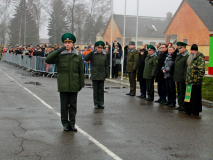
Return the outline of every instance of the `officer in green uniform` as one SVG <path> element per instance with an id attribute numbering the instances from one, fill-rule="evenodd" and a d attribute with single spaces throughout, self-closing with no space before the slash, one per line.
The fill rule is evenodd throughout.
<path id="1" fill-rule="evenodd" d="M 64 131 L 72 131 L 77 132 L 77 129 L 75 127 L 75 119 L 77 111 L 77 95 L 80 90 L 84 87 L 84 78 L 83 63 L 81 54 L 76 50 L 73 46 L 76 41 L 76 39 L 74 35 L 70 33 L 66 33 L 61 37 L 62 41 L 65 45 L 59 49 L 48 55 L 46 59 L 46 63 L 51 64 L 56 64 L 57 70 L 58 76 L 57 74 L 58 91 L 60 92 L 61 114 L 61 120 L 63 127 Z"/>
<path id="2" fill-rule="evenodd" d="M 103 48 L 105 47 L 105 43 L 103 41 L 99 41 L 95 43 L 95 49 L 86 55 L 84 58 L 85 61 L 91 61 L 91 78 L 93 85 L 93 98 L 95 109 L 104 109 L 104 81 L 108 76 L 108 63 L 107 56 L 104 51 L 103 53 Z"/>
<path id="3" fill-rule="evenodd" d="M 129 43 L 129 47 L 127 55 L 127 64 L 126 71 L 128 72 L 129 76 L 130 89 L 130 93 L 128 93 L 125 95 L 135 96 L 136 92 L 136 72 L 139 58 L 139 54 L 135 47 L 135 43 L 134 41 L 130 41 Z"/>
<path id="4" fill-rule="evenodd" d="M 184 103 L 185 93 L 186 87 L 185 82 L 187 70 L 187 61 L 189 54 L 188 50 L 186 48 L 187 44 L 183 42 L 177 42 L 177 45 L 179 49 L 179 51 L 176 56 L 175 61 L 174 75 L 173 80 L 178 83 L 177 84 L 178 102 L 179 106 L 178 108 L 174 108 L 177 109 L 179 111 L 184 111 L 185 109 L 185 101 Z"/>
<path id="5" fill-rule="evenodd" d="M 144 100 L 150 101 L 153 101 L 154 99 L 154 83 L 156 68 L 157 68 L 158 58 L 155 51 L 157 49 L 152 45 L 148 45 L 148 54 L 145 60 L 145 65 L 143 77 L 144 78 L 146 79 L 147 93 L 148 97 Z"/>

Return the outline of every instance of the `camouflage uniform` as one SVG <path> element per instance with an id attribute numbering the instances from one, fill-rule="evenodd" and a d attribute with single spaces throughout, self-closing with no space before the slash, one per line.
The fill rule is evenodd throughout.
<path id="1" fill-rule="evenodd" d="M 186 81 L 186 85 L 192 85 L 191 93 L 190 102 L 185 102 L 185 111 L 188 115 L 189 114 L 199 115 L 199 112 L 202 112 L 202 79 L 205 73 L 205 61 L 204 56 L 202 53 L 198 52 L 192 63 L 187 69 Z"/>

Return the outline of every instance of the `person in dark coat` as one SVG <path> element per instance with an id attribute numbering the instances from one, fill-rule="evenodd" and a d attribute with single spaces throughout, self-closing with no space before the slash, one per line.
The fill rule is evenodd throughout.
<path id="1" fill-rule="evenodd" d="M 187 61 L 189 54 L 188 50 L 186 48 L 187 44 L 183 42 L 177 42 L 177 45 L 179 49 L 179 51 L 176 56 L 175 63 L 174 73 L 173 80 L 178 83 L 177 84 L 178 101 L 179 107 L 175 108 L 175 110 L 181 111 L 185 111 L 185 104 L 184 100 L 185 96 L 186 86 L 185 82 L 186 78 L 187 68 Z"/>
<path id="2" fill-rule="evenodd" d="M 123 66 L 124 72 L 123 70 L 124 74 L 128 75 L 127 70 L 126 72 L 127 60 L 128 46 L 127 44 L 124 48 L 124 68 Z"/>
<path id="3" fill-rule="evenodd" d="M 117 78 L 118 76 L 119 64 L 116 64 L 116 60 L 119 59 L 120 59 L 120 54 L 118 50 L 119 49 L 114 49 L 112 56 L 112 78 Z"/>
<path id="4" fill-rule="evenodd" d="M 175 107 L 176 103 L 176 88 L 174 80 L 173 82 L 174 68 L 175 63 L 172 59 L 172 58 L 171 54 L 175 52 L 175 50 L 173 46 L 170 46 L 168 50 L 168 54 L 169 53 L 167 58 L 166 59 L 164 63 L 164 66 L 162 67 L 162 71 L 164 74 L 166 81 L 166 89 L 168 100 L 168 102 L 167 102 L 170 107 Z"/>
<path id="5" fill-rule="evenodd" d="M 156 72 L 156 82 L 158 82 L 158 91 L 159 99 L 154 102 L 159 103 L 167 105 L 166 96 L 166 81 L 164 77 L 164 73 L 161 70 L 163 66 L 168 53 L 168 45 L 166 44 L 162 44 L 161 47 L 161 52 L 158 56 L 158 62 Z"/>
<path id="6" fill-rule="evenodd" d="M 139 55 L 138 68 L 137 77 L 137 81 L 138 81 L 140 85 L 140 89 L 141 95 L 139 96 L 136 97 L 143 99 L 141 98 L 146 98 L 146 79 L 143 78 L 143 74 L 145 65 L 145 59 L 148 53 L 145 48 L 143 49 L 142 49 Z"/>

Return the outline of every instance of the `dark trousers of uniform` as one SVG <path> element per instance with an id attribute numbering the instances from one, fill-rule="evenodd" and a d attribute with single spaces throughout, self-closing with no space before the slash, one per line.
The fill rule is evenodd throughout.
<path id="1" fill-rule="evenodd" d="M 93 85 L 93 97 L 94 105 L 97 106 L 104 105 L 104 81 L 102 80 L 94 80 L 92 81 Z"/>
<path id="2" fill-rule="evenodd" d="M 61 110 L 61 121 L 63 126 L 74 126 L 75 124 L 75 119 L 77 111 L 77 94 L 79 93 L 75 92 L 60 92 L 60 96 Z"/>
<path id="3" fill-rule="evenodd" d="M 112 78 L 117 78 L 118 77 L 118 73 L 119 65 L 116 64 L 115 66 L 112 66 Z"/>
<path id="4" fill-rule="evenodd" d="M 199 112 L 202 112 L 202 88 L 201 90 L 202 86 L 200 85 L 192 85 L 191 96 L 190 102 L 185 102 L 185 111 L 189 113 L 195 114 L 199 114 Z"/>
<path id="5" fill-rule="evenodd" d="M 177 82 L 177 86 L 178 100 L 178 105 L 181 107 L 185 108 L 185 101 L 184 103 L 185 95 L 186 87 L 185 83 L 186 82 L 182 83 Z"/>
<path id="6" fill-rule="evenodd" d="M 154 100 L 154 79 L 146 79 L 146 85 L 147 91 L 148 99 Z"/>
<path id="7" fill-rule="evenodd" d="M 139 80 L 140 87 L 140 91 L 142 96 L 146 96 L 146 81 L 144 80 L 140 81 Z"/>
<path id="8" fill-rule="evenodd" d="M 173 79 L 166 79 L 166 88 L 168 99 L 168 104 L 174 104 L 175 106 L 176 102 L 176 90 L 175 81 L 174 83 Z"/>
<path id="9" fill-rule="evenodd" d="M 160 98 L 160 100 L 166 100 L 166 81 L 164 82 L 158 82 L 158 94 Z"/>
<path id="10" fill-rule="evenodd" d="M 129 72 L 129 76 L 130 90 L 130 94 L 136 94 L 136 73 L 132 72 Z"/>
<path id="11" fill-rule="evenodd" d="M 127 64 L 127 60 L 124 60 L 124 62 L 123 73 L 126 74 L 127 73 L 126 68 Z"/>

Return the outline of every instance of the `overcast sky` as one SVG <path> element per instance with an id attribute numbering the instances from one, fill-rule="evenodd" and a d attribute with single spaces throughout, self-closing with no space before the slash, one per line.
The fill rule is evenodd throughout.
<path id="1" fill-rule="evenodd" d="M 166 13 L 168 12 L 172 12 L 173 14 L 174 15 L 179 6 L 182 1 L 183 0 L 139 0 L 139 16 L 161 17 L 166 17 Z M 127 2 L 126 14 L 129 15 L 137 15 L 137 0 L 126 0 Z M 113 9 L 114 14 L 124 14 L 125 6 L 125 0 L 114 0 L 114 4 Z M 40 30 L 40 38 L 48 38 L 48 34 L 47 25 L 49 23 L 46 23 Z"/>

